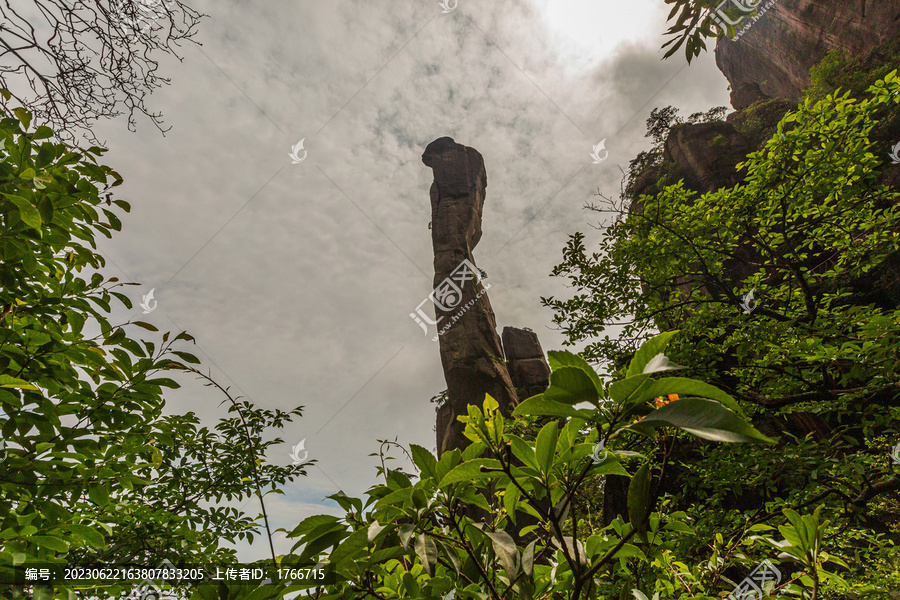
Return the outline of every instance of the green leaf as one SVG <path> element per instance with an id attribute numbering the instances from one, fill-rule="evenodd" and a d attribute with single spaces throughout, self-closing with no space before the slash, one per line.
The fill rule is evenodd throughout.
<path id="1" fill-rule="evenodd" d="M 449 559 L 457 574 L 459 574 L 462 566 L 458 555 L 453 546 L 440 540 L 437 540 L 437 544 L 447 558 Z"/>
<path id="2" fill-rule="evenodd" d="M 650 374 L 642 374 L 616 381 L 609 386 L 609 394 L 612 399 L 619 403 L 623 403 L 650 378 Z"/>
<path id="3" fill-rule="evenodd" d="M 36 140 L 49 138 L 53 136 L 53 129 L 43 125 L 38 127 L 32 135 L 32 139 Z"/>
<path id="4" fill-rule="evenodd" d="M 131 324 L 135 325 L 143 329 L 154 332 L 158 331 L 157 327 L 149 323 L 141 321 L 132 321 Z"/>
<path id="5" fill-rule="evenodd" d="M 558 438 L 558 425 L 556 421 L 551 421 L 542 428 L 537 437 L 535 448 L 537 462 L 540 469 L 544 475 L 548 475 L 552 469 L 556 446 Z"/>
<path id="6" fill-rule="evenodd" d="M 498 472 L 482 472 L 481 467 L 495 468 L 499 469 L 501 466 L 500 462 L 494 459 L 476 459 L 476 460 L 464 462 L 453 469 L 443 478 L 438 487 L 444 488 L 449 485 L 463 481 L 479 481 L 496 477 L 502 474 Z"/>
<path id="7" fill-rule="evenodd" d="M 54 211 L 53 204 L 49 196 L 44 195 L 38 203 L 38 210 L 43 223 L 48 224 L 52 222 Z"/>
<path id="8" fill-rule="evenodd" d="M 335 565 L 340 565 L 340 563 L 347 559 L 356 560 L 360 550 L 364 549 L 368 542 L 368 529 L 364 528 L 356 531 L 341 543 L 332 553 L 330 557 L 330 562 Z"/>
<path id="9" fill-rule="evenodd" d="M 49 536 L 31 536 L 28 540 L 35 544 L 58 552 L 67 552 L 69 548 L 69 544 L 60 538 Z"/>
<path id="10" fill-rule="evenodd" d="M 109 491 L 102 485 L 94 485 L 89 490 L 89 499 L 100 507 L 105 507 L 109 502 Z"/>
<path id="11" fill-rule="evenodd" d="M 517 405 L 513 412 L 513 416 L 545 416 L 582 418 L 580 419 L 590 420 L 592 415 L 584 410 L 576 409 L 571 405 L 547 399 L 543 393 L 529 398 Z"/>
<path id="12" fill-rule="evenodd" d="M 437 556 L 437 548 L 433 540 L 423 533 L 416 538 L 415 547 L 415 553 L 419 558 L 429 576 L 433 575 L 433 571 Z"/>
<path id="13" fill-rule="evenodd" d="M 650 502 L 650 469 L 649 464 L 644 464 L 637 472 L 630 482 L 627 494 L 627 504 L 630 523 L 636 528 L 642 528 L 645 524 L 644 522 L 651 511 Z"/>
<path id="14" fill-rule="evenodd" d="M 70 527 L 72 532 L 83 538 L 91 547 L 98 548 L 105 548 L 107 544 L 103 535 L 96 530 L 84 525 L 78 524 L 72 524 Z"/>
<path id="15" fill-rule="evenodd" d="M 635 354 L 629 365 L 628 369 L 626 373 L 626 378 L 642 374 L 645 367 L 657 354 L 664 352 L 671 338 L 678 333 L 678 329 L 673 331 L 665 332 L 645 342 Z"/>
<path id="16" fill-rule="evenodd" d="M 328 525 L 335 526 L 340 526 L 338 518 L 331 515 L 313 515 L 300 522 L 291 532 L 290 537 L 299 537 L 307 534 L 319 527 Z"/>
<path id="17" fill-rule="evenodd" d="M 516 508 L 518 504 L 518 501 L 521 495 L 519 488 L 514 485 L 508 485 L 503 494 L 503 506 L 512 523 L 516 524 Z"/>
<path id="18" fill-rule="evenodd" d="M 608 457 L 606 460 L 599 464 L 592 467 L 591 466 L 590 475 L 594 476 L 599 475 L 617 475 L 628 476 L 630 475 L 619 462 Z"/>
<path id="19" fill-rule="evenodd" d="M 5 388 L 11 388 L 33 390 L 37 390 L 38 388 L 26 381 L 3 373 L 0 377 L 0 387 Z"/>
<path id="20" fill-rule="evenodd" d="M 513 454 L 516 458 L 520 460 L 523 464 L 532 468 L 536 471 L 540 470 L 535 451 L 528 443 L 518 436 L 514 435 L 510 435 L 509 440 L 512 448 Z"/>
<path id="21" fill-rule="evenodd" d="M 715 400 L 738 414 L 743 415 L 743 411 L 735 399 L 725 392 L 714 386 L 701 381 L 688 378 L 670 377 L 654 381 L 650 387 L 641 394 L 641 401 L 648 401 L 654 398 L 671 394 L 676 394 L 682 397 L 691 396 Z"/>
<path id="22" fill-rule="evenodd" d="M 535 539 L 530 542 L 523 552 L 522 561 L 522 572 L 529 578 L 531 578 L 533 574 L 534 556 L 537 540 Z"/>
<path id="23" fill-rule="evenodd" d="M 40 230 L 42 222 L 40 214 L 37 208 L 28 200 L 19 196 L 8 194 L 2 194 L 7 198 L 19 209 L 20 215 L 23 222 L 30 227 Z"/>
<path id="24" fill-rule="evenodd" d="M 24 129 L 27 130 L 30 125 L 32 117 L 30 112 L 24 108 L 18 107 L 13 109 L 13 112 L 22 124 Z"/>
<path id="25" fill-rule="evenodd" d="M 413 460 L 423 476 L 431 478 L 435 477 L 436 472 L 435 471 L 437 460 L 428 450 L 420 446 L 413 444 L 410 445 Z"/>
<path id="26" fill-rule="evenodd" d="M 172 353 L 180 358 L 186 362 L 192 364 L 200 364 L 201 361 L 194 355 L 186 352 L 180 351 L 172 351 Z"/>
<path id="27" fill-rule="evenodd" d="M 682 398 L 653 411 L 638 422 L 631 425 L 627 428 L 651 436 L 659 426 L 674 426 L 704 439 L 723 442 L 755 442 L 775 443 L 776 441 L 760 433 L 736 413 L 723 406 L 717 401 L 700 398 Z"/>
<path id="28" fill-rule="evenodd" d="M 600 395 L 594 383 L 585 371 L 577 367 L 561 367 L 551 373 L 550 382 L 550 387 L 544 392 L 543 397 L 548 400 L 574 405 L 583 402 L 597 403 Z"/>
<path id="29" fill-rule="evenodd" d="M 516 545 L 512 537 L 505 530 L 498 530 L 494 532 L 486 532 L 486 534 L 492 541 L 493 548 L 498 559 L 508 578 L 512 581 L 518 575 L 520 560 Z"/>
<path id="30" fill-rule="evenodd" d="M 398 534 L 402 547 L 406 548 L 412 535 L 416 529 L 416 525 L 407 523 L 400 526 L 398 530 Z"/>
<path id="31" fill-rule="evenodd" d="M 373 542 L 378 536 L 385 528 L 385 526 L 380 525 L 377 521 L 373 521 L 369 526 L 367 532 L 367 538 L 369 542 Z"/>
<path id="32" fill-rule="evenodd" d="M 582 357 L 567 351 L 548 351 L 548 363 L 552 370 L 556 370 L 565 367 L 573 367 L 581 369 L 589 376 L 594 383 L 596 388 L 600 393 L 604 388 L 602 382 L 593 367 Z"/>

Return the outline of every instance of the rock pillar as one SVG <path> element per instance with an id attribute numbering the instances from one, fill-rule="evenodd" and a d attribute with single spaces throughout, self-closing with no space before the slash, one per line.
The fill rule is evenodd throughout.
<path id="1" fill-rule="evenodd" d="M 434 181 L 430 190 L 432 213 L 432 237 L 434 253 L 434 301 L 442 364 L 448 391 L 448 398 L 437 414 L 437 449 L 439 455 L 448 449 L 465 447 L 470 443 L 462 434 L 464 427 L 455 417 L 467 414 L 468 404 L 482 405 L 486 393 L 496 399 L 502 412 L 508 416 L 519 400 L 507 369 L 496 327 L 496 320 L 486 292 L 488 285 L 482 282 L 472 252 L 482 236 L 481 223 L 487 181 L 483 158 L 475 149 L 459 144 L 449 137 L 442 137 L 428 144 L 422 157 L 423 163 L 433 169 Z"/>

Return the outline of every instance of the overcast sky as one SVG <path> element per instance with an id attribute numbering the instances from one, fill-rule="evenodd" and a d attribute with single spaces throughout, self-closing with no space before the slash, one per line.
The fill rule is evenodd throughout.
<path id="1" fill-rule="evenodd" d="M 429 190 L 433 174 L 419 158 L 428 142 L 446 135 L 483 153 L 488 176 L 482 240 L 474 252 L 477 265 L 488 273 L 498 326 L 530 327 L 538 333 L 545 351 L 561 348 L 562 336 L 551 328 L 552 312 L 540 306 L 540 296 L 566 296 L 566 282 L 549 276 L 569 235 L 580 230 L 596 242 L 595 216 L 581 208 L 598 191 L 617 196 L 623 169 L 638 152 L 649 148 L 644 123 L 653 107 L 675 105 L 686 115 L 728 103 L 727 83 L 708 52 L 688 67 L 682 55 L 661 61 L 667 8 L 661 0 L 511 0 L 486 3 L 463 0 L 446 13 L 438 1 L 280 0 L 253 2 L 194 0 L 191 5 L 210 16 L 201 23 L 197 46 L 185 45 L 182 62 L 163 61 L 162 72 L 173 81 L 149 100 L 173 129 L 164 137 L 147 121 L 131 134 L 123 120 L 101 123 L 95 130 L 111 149 L 104 160 L 126 178 L 119 195 L 134 206 L 122 233 L 100 247 L 110 264 L 106 274 L 141 283 L 127 290 L 136 302 L 153 287 L 158 308 L 146 316 L 139 307 L 118 317 L 148 320 L 164 330 L 185 329 L 197 338 L 196 352 L 215 378 L 264 408 L 305 406 L 305 416 L 280 433 L 287 443 L 268 458 L 289 465 L 291 446 L 303 440 L 316 466 L 267 505 L 275 527 L 290 527 L 309 515 L 337 510 L 325 497 L 339 490 L 358 497 L 375 482 L 377 438 L 435 447 L 433 395 L 445 388 L 438 347 L 408 316 L 431 291 L 432 261 Z M 195 411 L 209 420 L 225 414 L 219 398 L 197 382 L 185 379 L 185 387 L 168 397 L 171 411 Z M 266 542 L 238 547 L 243 561 L 264 557 Z M 605 138 L 609 159 L 593 165 L 591 148 Z M 302 138 L 306 159 L 294 165 L 288 153 Z M 278 538 L 275 550 L 286 553 L 291 544 Z"/>

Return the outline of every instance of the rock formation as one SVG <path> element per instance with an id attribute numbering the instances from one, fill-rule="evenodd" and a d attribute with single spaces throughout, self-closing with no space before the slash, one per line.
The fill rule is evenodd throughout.
<path id="1" fill-rule="evenodd" d="M 482 236 L 481 224 L 487 181 L 483 158 L 476 150 L 457 143 L 449 137 L 442 137 L 428 144 L 422 157 L 423 163 L 433 169 L 434 179 L 430 192 L 432 212 L 432 237 L 434 252 L 434 300 L 442 364 L 447 385 L 447 400 L 437 411 L 437 449 L 439 455 L 448 449 L 465 447 L 469 442 L 462 434 L 464 427 L 455 417 L 466 414 L 468 404 L 482 405 L 486 393 L 496 399 L 504 415 L 509 415 L 518 398 L 505 363 L 494 314 L 479 275 L 470 273 L 475 264 L 472 251 Z"/>
<path id="2" fill-rule="evenodd" d="M 900 38 L 900 0 L 884 0 L 877 2 L 862 0 L 777 0 L 739 39 L 719 38 L 715 50 L 716 64 L 729 81 L 732 90 L 731 103 L 736 112 L 729 114 L 725 123 L 718 122 L 680 125 L 673 128 L 665 144 L 663 166 L 645 170 L 634 182 L 632 198 L 657 192 L 656 184 L 662 174 L 672 183 L 684 178 L 686 187 L 701 193 L 735 185 L 743 176 L 733 168 L 773 134 L 775 126 L 785 113 L 796 108 L 798 98 L 810 82 L 809 70 L 821 61 L 830 50 L 841 50 L 857 58 L 879 53 L 879 46 Z"/>
<path id="3" fill-rule="evenodd" d="M 549 387 L 550 369 L 536 334 L 532 330 L 510 327 L 504 327 L 501 338 L 506 359 L 507 368 L 519 399 L 523 400 L 532 396 L 542 393 Z"/>
<path id="4" fill-rule="evenodd" d="M 809 82 L 809 72 L 831 49 L 840 49 L 857 56 L 863 55 L 885 40 L 895 37 L 900 26 L 900 0 L 779 0 L 737 40 L 720 39 L 716 47 L 716 63 L 732 86 L 732 104 L 737 111 L 746 107 L 753 98 L 746 93 L 756 85 L 763 93 L 772 98 L 797 99 Z"/>

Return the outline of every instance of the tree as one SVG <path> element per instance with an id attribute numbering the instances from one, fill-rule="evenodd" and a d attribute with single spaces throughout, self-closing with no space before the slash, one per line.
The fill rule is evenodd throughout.
<path id="1" fill-rule="evenodd" d="M 20 108 L 0 121 L 0 344 L 0 427 L 6 455 L 0 465 L 0 569 L 6 577 L 36 562 L 113 564 L 134 563 L 155 567 L 163 560 L 196 564 L 235 559 L 233 550 L 222 547 L 222 541 L 252 540 L 269 522 L 218 504 L 257 495 L 265 516 L 264 496 L 305 471 L 305 465 L 277 466 L 264 460 L 267 449 L 282 439 L 264 440 L 268 430 L 281 428 L 302 411 L 261 410 L 219 388 L 229 402 L 228 415 L 212 429 L 201 427 L 195 414 L 165 414 L 164 389 L 179 387 L 170 376 L 178 372 L 200 374 L 208 384 L 218 385 L 195 366 L 199 361 L 185 347 L 193 338 L 184 332 L 151 341 L 132 336 L 137 327 L 155 333 L 156 327 L 141 321 L 113 324 L 107 318 L 114 300 L 131 309 L 131 300 L 119 290 L 125 284 L 99 274 L 105 260 L 93 250 L 97 233 L 108 236 L 121 229 L 120 213 L 130 210 L 128 203 L 113 196 L 122 180 L 114 170 L 97 162 L 104 151 L 96 147 L 81 152 L 52 139 L 53 131 L 44 125 L 30 131 L 31 114 Z M 57 586 L 58 598 L 96 588 L 95 581 L 89 585 Z M 22 596 L 29 589 L 20 585 L 3 590 L 4 597 Z M 127 586 L 119 582 L 99 591 L 115 596 Z M 33 593 L 51 597 L 53 592 L 38 587 Z"/>
<path id="2" fill-rule="evenodd" d="M 900 82 L 895 71 L 877 81 L 861 99 L 840 91 L 804 102 L 781 120 L 774 135 L 737 167 L 748 174 L 741 184 L 701 195 L 663 177 L 656 186 L 660 193 L 610 203 L 599 208 L 614 217 L 596 251 L 587 251 L 581 234 L 572 235 L 554 274 L 568 277 L 576 291 L 570 299 L 545 298 L 571 343 L 589 342 L 583 354 L 615 376 L 640 344 L 655 331 L 677 327 L 683 332 L 670 349 L 673 360 L 690 368 L 689 375 L 708 381 L 734 395 L 765 431 L 794 431 L 775 456 L 748 448 L 683 449 L 688 468 L 677 474 L 682 487 L 679 507 L 699 516 L 698 529 L 710 533 L 734 528 L 749 515 L 785 501 L 795 506 L 821 502 L 827 519 L 842 526 L 831 534 L 843 552 L 857 554 L 848 564 L 855 590 L 889 590 L 898 584 L 894 545 L 900 541 L 896 525 L 900 478 L 890 467 L 890 450 L 898 441 L 896 402 L 900 394 L 900 311 L 895 263 L 900 249 L 900 193 L 883 183 L 881 170 L 887 155 L 868 137 L 877 123 L 897 122 Z M 724 540 L 713 553 L 719 558 L 737 548 Z M 739 484 L 728 476 L 735 471 L 748 474 Z M 613 340 L 607 330 L 619 326 L 622 334 Z"/>
<path id="3" fill-rule="evenodd" d="M 161 55 L 176 55 L 180 42 L 192 40 L 202 15 L 178 0 L 89 0 L 72 3 L 64 0 L 35 0 L 13 3 L 7 1 L 0 3 L 0 87 L 8 90 L 18 106 L 29 110 L 39 122 L 52 128 L 63 139 L 72 141 L 81 135 L 96 143 L 90 128 L 96 120 L 128 114 L 129 129 L 136 127 L 136 114 L 147 116 L 160 130 L 164 130 L 161 114 L 152 112 L 145 104 L 146 95 L 169 81 L 158 74 L 158 60 Z M 4 97 L 3 107 L 10 109 L 10 97 Z"/>

